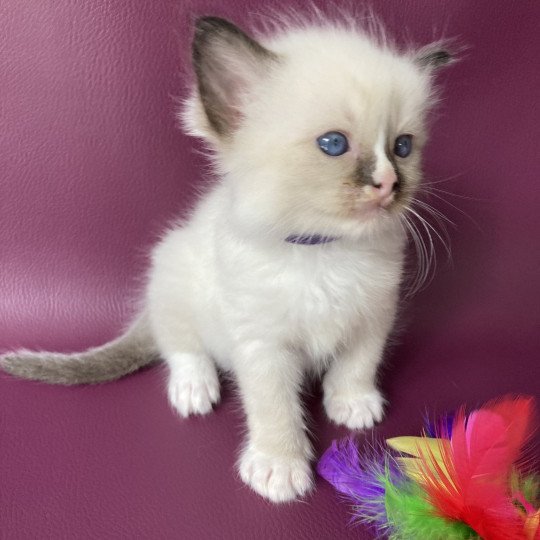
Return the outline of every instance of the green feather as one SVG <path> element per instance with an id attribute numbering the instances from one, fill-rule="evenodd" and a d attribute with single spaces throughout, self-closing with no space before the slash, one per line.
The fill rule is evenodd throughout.
<path id="1" fill-rule="evenodd" d="M 426 500 L 425 495 L 419 486 L 412 482 L 405 481 L 399 486 L 392 485 L 388 475 L 384 478 L 385 490 L 385 503 L 388 521 L 391 527 L 390 540 L 466 540 L 479 539 L 479 537 L 473 530 L 463 523 L 447 520 L 437 515 L 433 506 Z"/>
<path id="2" fill-rule="evenodd" d="M 522 478 L 520 485 L 520 489 L 522 493 L 526 499 L 530 504 L 536 508 L 540 505 L 540 475 L 533 474 Z"/>

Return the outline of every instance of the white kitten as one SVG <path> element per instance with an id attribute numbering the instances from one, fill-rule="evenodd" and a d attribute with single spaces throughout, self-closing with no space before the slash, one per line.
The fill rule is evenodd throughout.
<path id="1" fill-rule="evenodd" d="M 306 372 L 324 372 L 324 406 L 330 419 L 351 429 L 369 428 L 382 419 L 384 401 L 376 387 L 376 373 L 395 315 L 403 264 L 405 236 L 401 218 L 420 180 L 420 153 L 425 140 L 425 112 L 432 103 L 432 71 L 450 60 L 450 55 L 438 46 L 401 54 L 383 41 L 350 27 L 327 24 L 290 27 L 258 43 L 229 22 L 215 18 L 203 18 L 197 21 L 193 49 L 197 86 L 182 115 L 189 132 L 205 139 L 213 150 L 219 181 L 200 202 L 188 222 L 168 232 L 154 251 L 142 315 L 125 335 L 109 344 L 75 355 L 24 352 L 5 355 L 0 361 L 4 369 L 20 376 L 64 384 L 93 383 L 120 377 L 161 356 L 170 366 L 169 401 L 182 416 L 209 413 L 220 396 L 217 367 L 235 374 L 247 417 L 248 436 L 238 464 L 242 479 L 257 492 L 275 502 L 291 500 L 308 492 L 312 485 L 311 452 L 299 394 Z"/>

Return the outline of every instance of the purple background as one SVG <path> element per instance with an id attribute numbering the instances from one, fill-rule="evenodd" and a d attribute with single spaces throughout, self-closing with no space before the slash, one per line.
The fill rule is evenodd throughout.
<path id="1" fill-rule="evenodd" d="M 255 0 L 220 2 L 42 0 L 38 2 L 2 0 L 0 18 L 0 350 L 22 346 L 68 351 L 98 344 L 114 337 L 129 317 L 147 265 L 146 254 L 166 223 L 192 204 L 205 162 L 193 142 L 175 128 L 175 97 L 184 95 L 191 16 L 205 14 L 226 15 L 243 24 L 261 8 Z M 450 264 L 439 245 L 439 264 L 433 283 L 413 299 L 403 316 L 406 328 L 385 363 L 383 387 L 390 402 L 387 419 L 375 431 L 379 437 L 417 433 L 425 408 L 439 412 L 465 402 L 473 405 L 509 391 L 540 395 L 539 233 L 540 229 L 538 70 L 540 4 L 534 0 L 441 0 L 437 2 L 390 0 L 375 3 L 375 10 L 401 42 L 423 43 L 443 35 L 456 37 L 467 49 L 461 61 L 440 75 L 444 99 L 433 118 L 432 137 L 426 156 L 426 178 L 453 195 L 429 201 L 457 224 L 450 230 L 453 256 Z M 159 365 L 118 382 L 94 387 L 62 388 L 20 381 L 0 373 L 0 537 L 8 539 L 51 538 L 372 538 L 372 533 L 347 527 L 349 510 L 321 479 L 308 503 L 276 507 L 255 496 L 235 478 L 234 464 L 243 429 L 242 413 L 230 387 L 225 388 L 224 402 L 211 417 L 182 421 L 166 405 L 164 369 Z M 330 426 L 323 416 L 317 387 L 309 399 L 318 454 L 346 431 Z M 277 7 L 303 2 L 268 3 Z"/>

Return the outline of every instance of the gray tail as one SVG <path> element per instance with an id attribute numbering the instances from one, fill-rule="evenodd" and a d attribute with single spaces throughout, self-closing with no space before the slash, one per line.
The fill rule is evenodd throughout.
<path id="1" fill-rule="evenodd" d="M 4 371 L 22 378 L 43 381 L 48 383 L 65 385 L 92 384 L 114 380 L 131 373 L 158 359 L 157 351 L 145 317 L 141 315 L 122 336 L 102 346 L 89 349 L 81 353 L 63 354 L 22 350 L 0 356 L 0 366 Z"/>

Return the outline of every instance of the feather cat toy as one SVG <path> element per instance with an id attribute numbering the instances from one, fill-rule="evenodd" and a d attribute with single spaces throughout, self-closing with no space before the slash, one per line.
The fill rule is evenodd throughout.
<path id="1" fill-rule="evenodd" d="M 452 418 L 444 417 L 434 425 L 428 425 L 422 437 L 398 437 L 385 441 L 390 450 L 383 450 L 361 457 L 352 438 L 333 443 L 320 460 L 317 472 L 354 503 L 356 520 L 375 526 L 380 535 L 394 540 L 408 539 L 436 540 L 482 539 L 487 540 L 540 540 L 540 481 L 537 475 L 524 472 L 523 449 L 532 432 L 534 403 L 531 397 L 506 398 L 485 404 L 479 409 L 466 414 L 463 406 Z"/>

